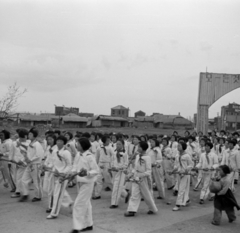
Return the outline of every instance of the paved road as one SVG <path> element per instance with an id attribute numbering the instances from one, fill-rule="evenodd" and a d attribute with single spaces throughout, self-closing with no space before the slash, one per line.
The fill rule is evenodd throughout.
<path id="1" fill-rule="evenodd" d="M 176 198 L 172 196 L 172 192 L 168 191 L 169 196 L 172 202 L 171 206 L 166 205 L 163 200 L 155 200 L 159 210 L 157 215 L 146 215 L 147 210 L 144 202 L 142 202 L 138 214 L 133 218 L 125 218 L 123 215 L 127 208 L 127 204 L 121 203 L 119 209 L 109 209 L 111 192 L 103 192 L 102 199 L 93 201 L 94 232 L 93 233 L 141 233 L 178 233 L 187 233 L 191 232 L 198 233 L 210 233 L 240 232 L 240 211 L 237 213 L 238 219 L 236 223 L 229 224 L 225 214 L 223 214 L 222 226 L 212 226 L 210 223 L 212 218 L 213 206 L 213 202 L 207 202 L 203 205 L 198 205 L 199 192 L 191 192 L 191 198 L 192 202 L 189 207 L 184 207 L 181 211 L 177 212 L 172 211 Z M 68 233 L 72 228 L 72 219 L 68 209 L 62 208 L 60 216 L 54 220 L 46 220 L 46 215 L 45 210 L 48 204 L 45 197 L 42 202 L 36 203 L 28 202 L 24 203 L 20 203 L 15 199 L 10 198 L 9 190 L 0 187 L 0 233 L 59 233 Z M 68 189 L 74 199 L 76 196 L 76 188 Z M 236 196 L 240 204 L 240 185 L 238 185 L 236 192 L 238 193 Z"/>

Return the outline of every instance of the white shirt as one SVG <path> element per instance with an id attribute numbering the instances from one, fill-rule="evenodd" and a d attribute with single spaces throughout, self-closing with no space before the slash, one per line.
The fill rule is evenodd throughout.
<path id="1" fill-rule="evenodd" d="M 27 151 L 27 156 L 28 158 L 31 162 L 31 164 L 40 164 L 44 156 L 44 152 L 43 148 L 39 142 L 37 141 L 32 141 L 29 145 Z"/>

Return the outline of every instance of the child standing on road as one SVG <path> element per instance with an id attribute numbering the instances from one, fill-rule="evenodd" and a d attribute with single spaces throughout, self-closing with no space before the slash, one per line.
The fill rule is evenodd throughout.
<path id="1" fill-rule="evenodd" d="M 221 190 L 216 193 L 214 201 L 214 214 L 212 224 L 215 225 L 220 225 L 222 213 L 223 209 L 225 211 L 228 217 L 230 223 L 234 222 L 236 219 L 234 208 L 235 206 L 240 211 L 240 207 L 237 202 L 230 188 L 231 186 L 231 177 L 229 176 L 230 172 L 230 168 L 226 165 L 222 165 L 220 166 L 219 167 L 219 171 L 220 179 L 219 181 L 221 185 Z"/>

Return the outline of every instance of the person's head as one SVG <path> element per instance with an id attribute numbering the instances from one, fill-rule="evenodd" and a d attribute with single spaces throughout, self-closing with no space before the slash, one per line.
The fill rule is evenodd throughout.
<path id="1" fill-rule="evenodd" d="M 64 136 L 66 137 L 68 141 L 72 139 L 73 139 L 73 134 L 70 132 L 66 132 Z"/>
<path id="2" fill-rule="evenodd" d="M 219 143 L 219 138 L 218 137 L 214 137 L 213 140 L 213 142 L 215 145 Z"/>
<path id="3" fill-rule="evenodd" d="M 11 135 L 9 131 L 5 130 L 2 130 L 0 133 L 0 138 L 2 142 L 5 140 L 9 139 Z"/>
<path id="4" fill-rule="evenodd" d="M 226 175 L 230 174 L 230 168 L 226 165 L 220 165 L 218 168 L 219 173 L 221 177 L 225 177 Z"/>
<path id="5" fill-rule="evenodd" d="M 173 135 L 178 136 L 178 132 L 176 130 L 175 132 L 174 130 Z"/>
<path id="6" fill-rule="evenodd" d="M 103 135 L 102 133 L 97 133 L 96 136 L 96 140 L 98 141 L 102 139 Z"/>
<path id="7" fill-rule="evenodd" d="M 140 143 L 139 141 L 138 151 L 141 155 L 142 154 L 146 152 L 148 148 L 148 143 L 143 141 L 141 141 Z"/>
<path id="8" fill-rule="evenodd" d="M 141 135 L 140 137 L 140 141 L 147 142 L 147 139 L 145 135 Z"/>
<path id="9" fill-rule="evenodd" d="M 199 137 L 202 137 L 203 136 L 203 132 L 201 131 L 199 131 L 198 134 Z"/>
<path id="10" fill-rule="evenodd" d="M 93 131 L 90 136 L 90 141 L 92 142 L 96 141 L 96 135 Z"/>
<path id="11" fill-rule="evenodd" d="M 56 143 L 56 138 L 55 134 L 48 134 L 46 138 L 47 142 L 48 145 L 51 146 L 55 145 Z"/>
<path id="12" fill-rule="evenodd" d="M 120 139 L 118 139 L 116 143 L 116 147 L 117 151 L 121 151 L 124 150 L 124 140 Z"/>
<path id="13" fill-rule="evenodd" d="M 184 152 L 187 148 L 187 144 L 185 142 L 181 141 L 179 141 L 178 146 L 178 150 L 180 153 Z"/>
<path id="14" fill-rule="evenodd" d="M 239 133 L 237 132 L 235 132 L 231 135 L 235 138 L 233 139 L 238 139 L 239 135 Z"/>
<path id="15" fill-rule="evenodd" d="M 219 144 L 224 145 L 226 140 L 224 139 L 226 138 L 221 137 L 223 138 L 219 138 Z"/>
<path id="16" fill-rule="evenodd" d="M 197 132 L 195 130 L 192 134 L 192 135 L 195 139 L 197 136 Z"/>
<path id="17" fill-rule="evenodd" d="M 91 148 L 91 144 L 88 138 L 85 138 L 83 137 L 79 139 L 76 143 L 77 150 L 81 152 L 82 153 L 90 149 Z"/>
<path id="18" fill-rule="evenodd" d="M 209 153 L 213 147 L 213 144 L 211 142 L 207 142 L 205 146 L 205 149 L 207 153 Z"/>
<path id="19" fill-rule="evenodd" d="M 201 147 L 205 147 L 206 143 L 206 140 L 203 136 L 200 140 L 200 145 Z"/>
<path id="20" fill-rule="evenodd" d="M 57 139 L 61 134 L 61 131 L 59 130 L 55 130 L 54 133 Z"/>
<path id="21" fill-rule="evenodd" d="M 172 135 L 170 139 L 172 141 L 170 142 L 174 142 L 178 140 L 177 139 L 176 135 Z"/>
<path id="22" fill-rule="evenodd" d="M 115 143 L 118 141 L 118 135 L 114 134 L 113 134 L 111 138 L 112 138 L 112 142 Z"/>
<path id="23" fill-rule="evenodd" d="M 65 144 L 66 146 L 67 141 L 68 141 L 66 137 L 61 135 L 57 138 L 56 143 L 57 146 L 60 150 Z"/>
<path id="24" fill-rule="evenodd" d="M 189 137 L 190 136 L 190 132 L 189 131 L 185 131 L 184 135 L 185 137 Z"/>
<path id="25" fill-rule="evenodd" d="M 222 137 L 226 135 L 226 131 L 222 130 L 221 129 L 220 134 Z"/>
<path id="26" fill-rule="evenodd" d="M 104 135 L 104 137 L 103 135 L 101 139 L 104 145 L 104 146 L 108 146 L 110 142 L 110 139 L 108 135 Z"/>
<path id="27" fill-rule="evenodd" d="M 236 145 L 236 141 L 234 140 L 228 140 L 228 147 L 231 151 Z"/>
<path id="28" fill-rule="evenodd" d="M 31 139 L 31 141 L 37 138 L 38 136 L 38 130 L 34 128 L 30 130 L 29 129 L 28 137 L 30 141 Z"/>
<path id="29" fill-rule="evenodd" d="M 191 143 L 195 141 L 195 137 L 191 136 L 188 137 L 188 142 Z"/>
<path id="30" fill-rule="evenodd" d="M 138 145 L 140 141 L 140 138 L 138 136 L 134 135 L 133 139 L 133 143 L 134 145 Z"/>
<path id="31" fill-rule="evenodd" d="M 50 130 L 49 130 L 45 132 L 45 137 L 48 138 L 46 137 L 50 134 L 54 134 L 54 131 Z"/>
<path id="32" fill-rule="evenodd" d="M 154 138 L 153 138 L 151 139 L 150 140 L 151 148 L 159 147 L 160 144 L 158 140 Z"/>
<path id="33" fill-rule="evenodd" d="M 162 142 L 163 146 L 168 146 L 169 143 L 169 139 L 167 137 L 163 137 L 165 138 L 162 138 Z"/>
<path id="34" fill-rule="evenodd" d="M 18 133 L 19 141 L 22 142 L 26 141 L 28 137 L 28 131 L 26 129 L 22 129 L 18 131 Z"/>

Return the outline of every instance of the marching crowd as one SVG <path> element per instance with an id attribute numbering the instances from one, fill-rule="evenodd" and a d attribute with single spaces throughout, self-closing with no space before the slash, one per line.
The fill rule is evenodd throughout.
<path id="1" fill-rule="evenodd" d="M 91 200 L 101 199 L 102 190 L 112 192 L 110 208 L 115 209 L 121 204 L 121 200 L 129 204 L 124 216 L 133 217 L 137 212 L 142 200 L 148 205 L 148 215 L 158 213 L 153 193 L 157 191 L 157 199 L 161 199 L 170 205 L 166 189 L 171 190 L 176 198 L 176 203 L 172 211 L 177 211 L 191 203 L 189 193 L 192 185 L 194 191 L 200 190 L 199 203 L 203 205 L 206 200 L 214 201 L 214 213 L 212 224 L 219 225 L 221 220 L 221 213 L 225 210 L 230 223 L 236 220 L 234 208 L 240 209 L 234 196 L 235 187 L 238 183 L 240 170 L 240 137 L 238 133 L 228 134 L 223 130 L 219 132 L 213 131 L 206 136 L 201 132 L 191 134 L 187 130 L 182 137 L 175 130 L 171 136 L 163 135 L 129 135 L 118 133 L 103 134 L 94 132 L 90 133 L 76 132 L 74 136 L 72 133 L 58 130 L 50 130 L 45 133 L 45 138 L 41 140 L 37 128 L 28 129 L 16 129 L 16 135 L 12 135 L 6 130 L 0 131 L 0 180 L 6 188 L 11 188 L 11 198 L 19 198 L 20 203 L 29 199 L 29 185 L 33 183 L 35 192 L 32 202 L 41 201 L 43 194 L 48 197 L 47 219 L 56 219 L 62 206 L 69 207 L 72 212 L 73 222 L 73 233 L 92 230 L 93 226 Z M 76 187 L 78 194 L 74 201 L 68 193 L 67 187 Z"/>

